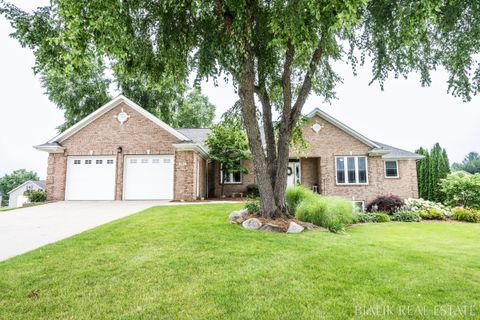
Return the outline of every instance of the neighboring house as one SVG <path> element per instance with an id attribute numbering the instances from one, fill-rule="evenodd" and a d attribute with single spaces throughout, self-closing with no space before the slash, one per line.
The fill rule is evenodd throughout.
<path id="1" fill-rule="evenodd" d="M 125 200 L 170 199 L 184 201 L 220 196 L 221 184 L 220 163 L 209 160 L 208 149 L 204 143 L 210 129 L 174 129 L 163 122 L 124 96 L 119 96 L 56 137 L 35 148 L 49 153 L 47 179 L 47 200 Z M 311 146 L 299 158 L 292 152 L 289 167 L 288 185 L 300 183 L 322 194 L 347 197 L 362 204 L 372 200 L 378 195 L 393 194 L 406 198 L 417 196 L 416 160 L 422 156 L 368 139 L 317 108 L 308 115 L 309 120 L 304 126 L 304 135 Z M 224 190 L 226 195 L 240 192 L 245 193 L 247 185 L 256 183 L 251 160 L 244 164 L 251 169 L 249 174 L 234 173 L 228 175 Z"/>
<path id="2" fill-rule="evenodd" d="M 20 185 L 9 192 L 9 207 L 14 208 L 23 206 L 25 203 L 29 203 L 29 199 L 25 194 L 27 191 L 42 190 L 44 191 L 46 187 L 46 184 L 45 180 L 33 181 L 29 180 Z"/>

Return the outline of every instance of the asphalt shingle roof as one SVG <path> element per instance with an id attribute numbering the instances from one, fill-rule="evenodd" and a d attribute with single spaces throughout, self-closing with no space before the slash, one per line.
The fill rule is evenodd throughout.
<path id="1" fill-rule="evenodd" d="M 208 147 L 205 144 L 205 139 L 206 141 L 208 135 L 211 131 L 211 129 L 205 128 L 181 128 L 179 129 L 174 129 L 176 130 L 190 139 L 195 143 L 197 143 L 201 145 L 204 149 L 208 151 Z"/>

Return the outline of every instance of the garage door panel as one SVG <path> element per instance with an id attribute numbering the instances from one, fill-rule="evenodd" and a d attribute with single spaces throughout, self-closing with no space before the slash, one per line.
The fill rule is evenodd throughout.
<path id="1" fill-rule="evenodd" d="M 80 157 L 68 156 L 66 190 L 66 200 L 115 200 L 115 195 L 116 160 L 114 156 L 98 156 Z"/>
<path id="2" fill-rule="evenodd" d="M 169 155 L 168 156 L 150 155 L 141 155 L 137 156 L 125 156 L 124 177 L 124 200 L 146 200 L 169 199 L 173 199 L 173 185 L 174 157 Z"/>

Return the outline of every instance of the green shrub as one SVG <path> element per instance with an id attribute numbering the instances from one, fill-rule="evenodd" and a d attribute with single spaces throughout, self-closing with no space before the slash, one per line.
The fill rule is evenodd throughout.
<path id="1" fill-rule="evenodd" d="M 247 197 L 254 198 L 258 198 L 259 196 L 259 188 L 257 184 L 248 184 L 246 188 L 246 193 Z"/>
<path id="2" fill-rule="evenodd" d="M 354 222 L 354 212 L 352 202 L 345 199 L 334 197 L 328 197 L 318 196 L 312 193 L 314 196 L 307 196 L 304 200 L 300 202 L 296 208 L 296 218 L 303 221 L 310 222 L 328 229 L 332 232 L 338 232 L 344 229 L 346 224 L 350 224 Z"/>
<path id="3" fill-rule="evenodd" d="M 446 217 L 443 211 L 439 209 L 432 209 L 428 210 L 422 210 L 418 212 L 419 216 L 423 219 L 430 220 L 444 220 Z"/>
<path id="4" fill-rule="evenodd" d="M 256 214 L 258 213 L 260 209 L 260 205 L 259 201 L 255 200 L 250 200 L 252 201 L 247 201 L 245 204 L 245 208 L 247 209 L 250 214 Z"/>
<path id="5" fill-rule="evenodd" d="M 28 191 L 26 194 L 30 202 L 34 203 L 38 202 L 42 202 L 46 201 L 46 193 L 42 190 L 35 190 L 31 191 Z"/>
<path id="6" fill-rule="evenodd" d="M 294 215 L 296 214 L 296 210 L 299 204 L 304 200 L 319 197 L 309 189 L 303 186 L 294 186 L 296 187 L 291 187 L 287 188 L 286 193 L 286 200 L 288 209 L 290 214 Z"/>
<path id="7" fill-rule="evenodd" d="M 390 217 L 388 214 L 379 212 L 369 213 L 364 213 L 362 212 L 357 214 L 356 218 L 357 222 L 364 223 L 372 222 L 375 223 L 389 222 L 390 221 Z"/>
<path id="8" fill-rule="evenodd" d="M 470 222 L 475 223 L 480 222 L 480 211 L 474 209 L 461 207 L 457 207 L 452 209 L 453 214 L 452 215 L 452 219 L 460 221 Z"/>
<path id="9" fill-rule="evenodd" d="M 421 221 L 421 217 L 417 213 L 410 211 L 403 210 L 394 214 L 392 219 L 393 221 L 406 222 L 419 222 Z"/>
<path id="10" fill-rule="evenodd" d="M 442 192 L 446 195 L 446 204 L 453 206 L 462 206 L 480 209 L 480 172 L 473 175 L 455 174 L 450 174 L 444 179 L 440 180 L 440 185 Z"/>

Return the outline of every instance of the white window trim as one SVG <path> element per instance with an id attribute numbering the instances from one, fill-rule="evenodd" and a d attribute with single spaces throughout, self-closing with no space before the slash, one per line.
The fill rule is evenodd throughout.
<path id="1" fill-rule="evenodd" d="M 243 176 L 241 172 L 239 173 L 240 175 L 240 181 L 238 182 L 227 182 L 223 183 L 223 173 L 222 164 L 220 164 L 220 184 L 229 185 L 237 185 L 242 184 Z M 232 175 L 232 178 L 234 173 L 229 173 L 229 175 Z"/>
<path id="2" fill-rule="evenodd" d="M 398 160 L 384 160 L 384 175 L 386 179 L 396 179 L 400 178 L 399 171 L 399 165 Z M 397 175 L 395 176 L 387 176 L 387 173 L 386 162 L 396 162 Z"/>
<path id="3" fill-rule="evenodd" d="M 362 212 L 365 212 L 365 201 L 361 200 L 352 200 L 353 205 L 355 206 L 355 203 L 361 203 L 362 205 Z"/>
<path id="4" fill-rule="evenodd" d="M 369 184 L 368 161 L 368 157 L 363 155 L 350 155 L 346 156 L 335 156 L 335 181 L 336 185 L 341 186 L 364 186 Z M 340 158 L 344 158 L 344 165 L 345 181 L 348 181 L 348 169 L 347 158 L 349 157 L 354 157 L 355 161 L 353 162 L 355 163 L 356 181 L 358 181 L 359 177 L 358 170 L 358 159 L 359 157 L 363 157 L 365 158 L 366 170 L 366 181 L 367 182 L 363 183 L 358 182 L 352 183 L 344 182 L 346 183 L 339 183 L 337 177 L 337 159 Z"/>

